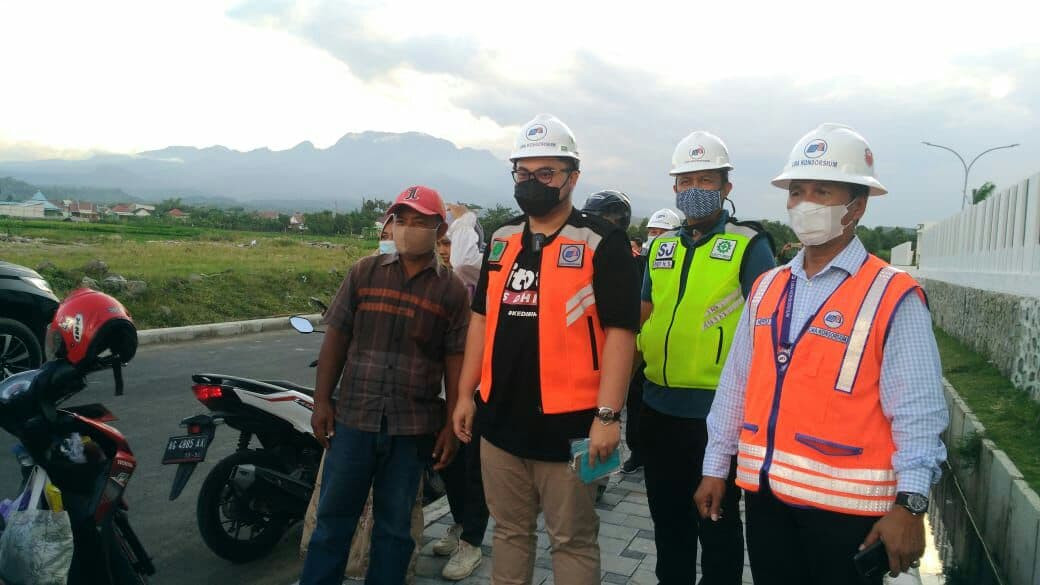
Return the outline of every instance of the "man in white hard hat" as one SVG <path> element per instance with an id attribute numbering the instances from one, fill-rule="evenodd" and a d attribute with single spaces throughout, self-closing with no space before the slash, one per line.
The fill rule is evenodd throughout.
<path id="1" fill-rule="evenodd" d="M 655 212 L 650 217 L 647 224 L 647 240 L 643 246 L 648 249 L 653 240 L 664 233 L 669 231 L 676 230 L 681 226 L 681 220 L 678 214 L 670 208 L 664 208 Z"/>
<path id="2" fill-rule="evenodd" d="M 649 506 L 654 525 L 657 554 L 656 575 L 661 585 L 684 585 L 696 582 L 698 542 L 701 548 L 702 585 L 740 584 L 743 571 L 743 536 L 736 489 L 729 490 L 722 522 L 701 522 L 692 498 L 700 480 L 707 435 L 706 420 L 743 303 L 756 277 L 774 266 L 771 240 L 757 222 L 739 222 L 722 207 L 732 188 L 728 174 L 733 168 L 725 144 L 714 134 L 697 130 L 682 140 L 674 151 L 671 170 L 677 207 L 686 218 L 682 228 L 659 235 L 650 246 L 642 295 L 643 324 L 639 338 L 646 378 L 640 424 L 640 442 Z"/>
<path id="3" fill-rule="evenodd" d="M 755 585 L 796 583 L 824 584 L 861 583 L 853 558 L 859 550 L 883 541 L 892 575 L 908 569 L 924 553 L 924 519 L 930 486 L 939 479 L 946 451 L 939 436 L 949 421 L 942 388 L 940 364 L 924 293 L 911 276 L 868 253 L 854 233 L 870 197 L 887 193 L 875 174 L 873 153 L 862 135 L 842 124 L 823 124 L 802 137 L 792 150 L 786 168 L 771 183 L 787 191 L 791 226 L 804 247 L 789 264 L 769 271 L 758 280 L 742 315 L 709 418 L 709 441 L 696 500 L 701 516 L 714 519 L 731 488 L 725 481 L 736 458 L 737 484 L 745 490 L 749 554 Z M 881 584 L 882 574 L 863 582 Z"/>
<path id="4" fill-rule="evenodd" d="M 506 223 L 491 236 L 474 299 L 459 400 L 454 416 L 455 432 L 464 443 L 472 440 L 474 417 L 479 431 L 482 473 L 488 507 L 495 520 L 492 579 L 497 585 L 531 584 L 536 554 L 536 520 L 541 508 L 551 540 L 554 578 L 557 583 L 590 584 L 600 581 L 599 519 L 594 506 L 596 483 L 585 484 L 571 468 L 571 440 L 589 437 L 589 458 L 604 463 L 620 444 L 619 419 L 631 370 L 634 333 L 638 326 L 638 287 L 626 233 L 600 217 L 576 211 L 571 197 L 579 175 L 580 156 L 571 130 L 557 118 L 542 114 L 523 126 L 511 154 L 516 199 L 524 215 Z"/>

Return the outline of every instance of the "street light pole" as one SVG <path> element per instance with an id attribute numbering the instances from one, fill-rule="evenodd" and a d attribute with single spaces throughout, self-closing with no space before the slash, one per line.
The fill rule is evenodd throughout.
<path id="1" fill-rule="evenodd" d="M 966 163 L 963 157 L 957 152 L 949 147 L 925 141 L 921 144 L 946 150 L 954 154 L 962 164 L 964 171 L 964 178 L 962 190 L 962 209 L 965 207 L 967 199 L 966 193 L 968 178 L 971 168 L 979 158 L 988 153 L 996 150 L 1013 148 L 1019 146 L 1018 143 L 990 148 L 979 153 L 970 163 Z"/>

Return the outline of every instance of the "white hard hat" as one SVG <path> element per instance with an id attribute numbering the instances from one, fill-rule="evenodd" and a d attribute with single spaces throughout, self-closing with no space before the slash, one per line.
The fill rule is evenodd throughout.
<path id="1" fill-rule="evenodd" d="M 771 182 L 776 187 L 787 189 L 792 180 L 834 181 L 862 185 L 869 188 L 869 195 L 874 196 L 886 194 L 887 190 L 876 178 L 873 154 L 866 140 L 855 130 L 845 125 L 832 123 L 825 123 L 801 137 L 791 151 L 786 168 Z"/>
<path id="2" fill-rule="evenodd" d="M 670 230 L 677 229 L 681 224 L 681 220 L 678 214 L 674 211 L 668 208 L 663 208 L 653 213 L 647 224 L 647 228 L 658 228 Z"/>
<path id="3" fill-rule="evenodd" d="M 540 114 L 523 126 L 515 141 L 510 157 L 510 161 L 527 158 L 550 157 L 560 157 L 571 158 L 576 161 L 580 160 L 574 135 L 570 128 L 555 116 L 548 114 Z"/>
<path id="4" fill-rule="evenodd" d="M 730 170 L 734 168 L 730 163 L 730 158 L 727 148 L 720 138 L 706 131 L 695 131 L 679 142 L 673 153 L 671 175 L 676 175 L 707 170 Z"/>

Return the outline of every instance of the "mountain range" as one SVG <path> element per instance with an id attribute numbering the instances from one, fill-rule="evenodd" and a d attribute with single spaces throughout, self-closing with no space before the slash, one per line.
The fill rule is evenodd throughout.
<path id="1" fill-rule="evenodd" d="M 203 203 L 289 210 L 348 209 L 358 206 L 362 198 L 391 199 L 408 185 L 424 184 L 438 189 L 446 200 L 492 205 L 497 203 L 512 204 L 509 164 L 485 150 L 458 147 L 446 140 L 415 132 L 401 133 L 364 132 L 347 134 L 333 145 L 323 150 L 306 141 L 288 150 L 274 151 L 264 148 L 243 152 L 220 146 L 202 148 L 175 146 L 130 155 L 104 154 L 81 160 L 45 160 L 22 162 L 0 162 L 0 174 L 37 185 L 120 190 L 135 199 L 154 202 L 176 196 L 188 203 Z"/>

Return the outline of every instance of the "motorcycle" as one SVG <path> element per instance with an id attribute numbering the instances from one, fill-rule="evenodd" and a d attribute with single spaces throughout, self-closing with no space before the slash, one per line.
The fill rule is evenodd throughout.
<path id="1" fill-rule="evenodd" d="M 169 498 L 171 502 L 179 497 L 198 464 L 204 462 L 218 425 L 225 424 L 238 432 L 237 450 L 216 464 L 203 481 L 196 505 L 197 524 L 204 542 L 218 556 L 234 563 L 243 563 L 262 558 L 274 548 L 291 525 L 303 519 L 313 492 L 323 451 L 312 430 L 311 421 L 314 405 L 314 389 L 284 380 L 259 380 L 229 375 L 204 373 L 192 375 L 194 396 L 211 411 L 183 419 L 180 424 L 189 434 L 169 437 L 162 464 L 177 466 Z M 443 480 L 429 468 L 424 481 L 423 505 L 427 504 L 445 495 Z M 305 317 L 293 316 L 288 321 L 301 334 L 320 333 Z M 313 297 L 312 301 L 324 313 L 328 307 Z M 254 437 L 259 441 L 261 449 L 250 449 Z M 309 367 L 316 367 L 318 362 L 314 359 Z"/>
<path id="2" fill-rule="evenodd" d="M 155 568 L 129 523 L 125 490 L 138 464 L 126 438 L 108 423 L 117 418 L 99 403 L 59 408 L 60 404 L 86 387 L 84 376 L 65 360 L 48 361 L 39 369 L 18 373 L 0 381 L 0 427 L 20 440 L 23 485 L 34 465 L 41 467 L 59 490 L 72 527 L 74 549 L 68 584 L 73 585 L 145 585 Z M 82 453 L 71 457 L 69 452 L 80 450 L 74 442 L 82 444 Z M 121 383 L 117 383 L 117 395 L 121 394 Z"/>
<path id="3" fill-rule="evenodd" d="M 218 425 L 226 425 L 238 432 L 237 450 L 216 464 L 203 481 L 196 505 L 197 523 L 204 542 L 218 556 L 237 564 L 264 557 L 276 545 L 290 526 L 303 518 L 312 495 L 323 449 L 312 433 L 313 389 L 283 380 L 258 380 L 230 375 L 201 373 L 192 375 L 194 396 L 211 411 L 181 420 L 188 434 L 168 438 L 162 464 L 178 466 L 168 498 L 172 501 L 179 497 L 198 464 L 204 462 Z M 289 319 L 300 332 L 313 332 L 314 328 L 304 317 L 294 317 Z M 261 448 L 249 448 L 255 436 Z"/>

